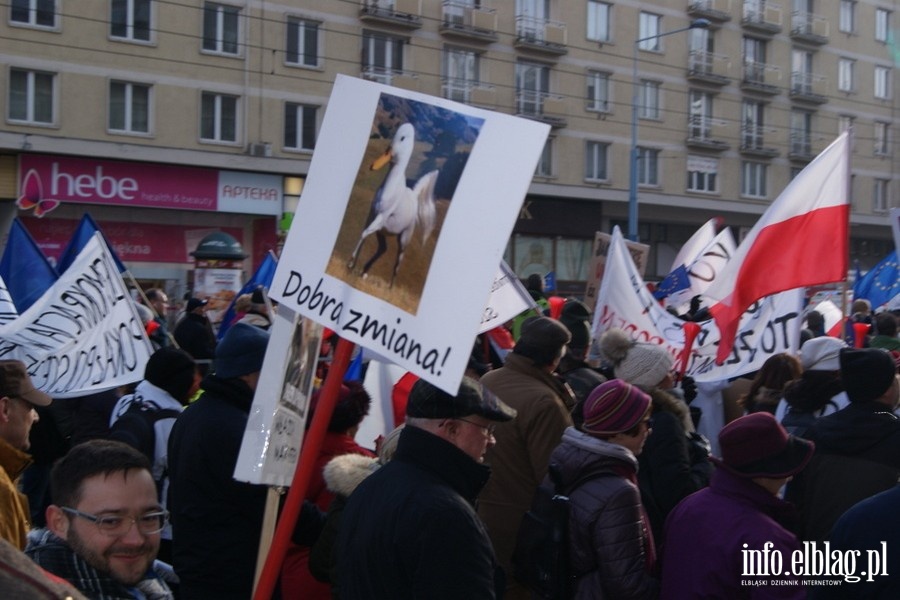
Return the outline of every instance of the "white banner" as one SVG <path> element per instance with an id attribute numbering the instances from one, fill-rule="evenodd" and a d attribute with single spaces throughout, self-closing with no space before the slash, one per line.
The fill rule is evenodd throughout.
<path id="1" fill-rule="evenodd" d="M 18 312 L 15 306 L 4 281 L 0 277 L 0 325 L 11 322 L 18 317 Z"/>
<path id="2" fill-rule="evenodd" d="M 743 315 L 733 351 L 722 366 L 715 366 L 716 351 L 718 346 L 718 330 L 711 320 L 699 323 L 701 330 L 693 345 L 685 373 L 699 381 L 715 381 L 734 377 L 757 370 L 771 355 L 782 352 L 796 353 L 799 346 L 800 317 L 803 295 L 802 289 L 782 293 L 756 303 Z M 614 231 L 606 262 L 606 267 L 594 316 L 593 332 L 596 339 L 607 329 L 615 327 L 623 329 L 639 342 L 657 343 L 665 347 L 676 360 L 676 368 L 684 346 L 683 321 L 668 312 L 653 298 L 636 269 L 618 227 Z"/>
<path id="3" fill-rule="evenodd" d="M 234 479 L 251 483 L 290 487 L 294 475 L 304 435 L 309 401 L 312 390 L 322 336 L 322 327 L 310 320 L 301 318 L 284 307 L 280 307 L 274 316 L 262 369 L 235 468 Z"/>
<path id="4" fill-rule="evenodd" d="M 522 285 L 518 278 L 505 261 L 501 261 L 500 269 L 495 277 L 488 303 L 483 313 L 481 326 L 478 331 L 479 334 L 502 325 L 516 316 L 529 309 L 537 306 L 534 300 Z"/>
<path id="5" fill-rule="evenodd" d="M 15 320 L 0 326 L 0 358 L 23 360 L 35 386 L 55 398 L 75 397 L 124 385 L 141 380 L 152 349 L 133 301 L 101 236 L 98 232 L 86 245 L 73 263 L 44 295 Z"/>
<path id="6" fill-rule="evenodd" d="M 457 391 L 485 310 L 485 302 L 550 128 L 544 124 L 346 76 L 337 76 L 306 182 L 270 291 L 272 299 L 335 331 L 338 335 L 371 350 L 452 394 Z"/>
<path id="7" fill-rule="evenodd" d="M 691 262 L 687 263 L 688 269 L 687 273 L 690 284 L 689 288 L 668 296 L 664 301 L 665 305 L 676 307 L 680 315 L 687 310 L 687 304 L 695 295 L 701 295 L 712 283 L 734 253 L 736 249 L 736 244 L 730 229 L 724 228 L 720 233 L 716 235 L 698 255 L 691 257 Z"/>
<path id="8" fill-rule="evenodd" d="M 592 258 L 590 264 L 584 302 L 590 310 L 595 311 L 599 286 L 604 276 L 604 271 L 612 237 L 606 233 L 596 231 L 593 246 Z M 642 278 L 646 270 L 647 263 L 649 256 L 650 246 L 628 240 L 623 240 L 634 262 L 638 274 Z"/>

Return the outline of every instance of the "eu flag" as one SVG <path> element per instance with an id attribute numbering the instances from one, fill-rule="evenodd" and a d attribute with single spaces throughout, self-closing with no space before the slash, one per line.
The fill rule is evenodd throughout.
<path id="1" fill-rule="evenodd" d="M 877 308 L 887 303 L 893 298 L 900 293 L 900 269 L 898 269 L 898 262 L 897 251 L 895 250 L 864 275 L 855 281 L 853 289 L 854 299 L 868 299 L 873 309 Z"/>
<path id="2" fill-rule="evenodd" d="M 59 273 L 65 272 L 88 242 L 93 237 L 96 232 L 100 231 L 99 228 L 89 214 L 85 213 L 82 218 L 75 232 L 62 253 L 58 262 L 57 267 Z M 128 270 L 121 261 L 112 247 L 101 231 L 101 236 L 106 243 L 110 253 L 120 273 L 123 273 Z"/>
<path id="3" fill-rule="evenodd" d="M 14 218 L 3 255 L 0 259 L 0 277 L 5 282 L 9 294 L 19 313 L 23 313 L 51 287 L 58 280 L 58 274 L 18 218 Z"/>
<path id="4" fill-rule="evenodd" d="M 686 265 L 680 265 L 663 279 L 657 286 L 652 295 L 658 300 L 662 300 L 668 296 L 683 290 L 688 289 L 691 285 Z"/>
<path id="5" fill-rule="evenodd" d="M 268 290 L 272 283 L 277 265 L 277 260 L 271 250 L 253 275 L 234 297 L 224 314 L 217 333 L 217 339 L 221 340 L 230 327 L 231 323 L 235 316 L 234 305 L 238 297 L 244 294 L 252 293 L 257 287 L 262 286 Z"/>

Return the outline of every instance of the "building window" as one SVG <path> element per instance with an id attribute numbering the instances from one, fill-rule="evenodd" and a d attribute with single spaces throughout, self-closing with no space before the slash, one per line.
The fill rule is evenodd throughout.
<path id="1" fill-rule="evenodd" d="M 546 65 L 536 63 L 518 62 L 516 68 L 517 113 L 523 115 L 538 116 L 542 114 L 543 101 L 549 93 L 549 86 L 550 68 Z"/>
<path id="2" fill-rule="evenodd" d="M 240 8 L 233 6 L 224 5 L 210 2 L 205 2 L 204 7 L 203 36 L 203 50 L 216 53 L 234 55 L 238 54 L 239 46 L 239 22 Z"/>
<path id="3" fill-rule="evenodd" d="M 284 147 L 287 149 L 313 151 L 315 145 L 318 107 L 288 102 L 285 105 L 285 112 Z"/>
<path id="4" fill-rule="evenodd" d="M 151 0 L 111 0 L 110 33 L 111 37 L 124 40 L 139 41 L 145 42 L 150 40 L 151 24 Z"/>
<path id="5" fill-rule="evenodd" d="M 443 53 L 444 98 L 466 103 L 470 101 L 472 89 L 480 83 L 480 57 L 475 51 L 456 48 L 446 48 Z"/>
<path id="6" fill-rule="evenodd" d="M 792 110 L 790 117 L 790 153 L 804 157 L 808 157 L 812 155 L 811 142 L 812 120 L 812 113 L 800 110 Z"/>
<path id="7" fill-rule="evenodd" d="M 890 154 L 890 146 L 889 133 L 890 135 L 889 123 L 876 121 L 874 124 L 874 154 L 880 156 L 886 156 Z"/>
<path id="8" fill-rule="evenodd" d="M 610 33 L 611 12 L 612 8 L 610 4 L 594 0 L 588 0 L 587 5 L 587 39 L 600 42 L 608 42 L 611 40 Z"/>
<path id="9" fill-rule="evenodd" d="M 639 37 L 642 41 L 639 44 L 639 49 L 647 51 L 660 51 L 660 28 L 662 16 L 645 12 L 641 12 L 639 16 Z"/>
<path id="10" fill-rule="evenodd" d="M 890 27 L 890 20 L 891 12 L 881 8 L 877 8 L 875 12 L 875 40 L 883 43 L 887 43 L 889 39 Z"/>
<path id="11" fill-rule="evenodd" d="M 889 207 L 890 181 L 886 179 L 875 179 L 874 183 L 873 198 L 873 211 L 878 212 L 888 212 Z"/>
<path id="12" fill-rule="evenodd" d="M 607 157 L 609 144 L 595 141 L 587 141 L 585 147 L 585 179 L 592 181 L 604 181 L 608 180 L 607 164 Z"/>
<path id="13" fill-rule="evenodd" d="M 651 119 L 658 120 L 660 117 L 660 93 L 661 83 L 647 80 L 641 80 L 639 84 L 638 95 L 639 116 L 643 119 Z"/>
<path id="14" fill-rule="evenodd" d="M 287 24 L 286 57 L 286 62 L 291 65 L 307 67 L 319 67 L 319 22 L 292 17 L 288 17 Z"/>
<path id="15" fill-rule="evenodd" d="M 10 21 L 15 24 L 52 28 L 57 27 L 56 18 L 56 0 L 12 0 L 11 3 Z"/>
<path id="16" fill-rule="evenodd" d="M 805 50 L 792 50 L 792 58 L 791 91 L 795 93 L 808 94 L 812 94 L 813 68 L 813 53 Z"/>
<path id="17" fill-rule="evenodd" d="M 554 173 L 553 148 L 553 144 L 554 138 L 548 137 L 545 143 L 536 168 L 535 175 L 539 177 L 553 177 Z"/>
<path id="18" fill-rule="evenodd" d="M 587 77 L 587 110 L 606 113 L 610 111 L 610 94 L 609 86 L 610 78 L 609 73 L 594 71 L 589 71 Z"/>
<path id="19" fill-rule="evenodd" d="M 766 42 L 755 38 L 745 37 L 743 40 L 743 77 L 745 81 L 753 83 L 765 83 L 766 62 Z"/>
<path id="20" fill-rule="evenodd" d="M 54 123 L 55 115 L 55 74 L 51 73 L 24 70 L 12 68 L 10 72 L 8 107 L 8 117 L 10 121 L 34 124 L 49 125 Z"/>
<path id="21" fill-rule="evenodd" d="M 586 282 L 593 253 L 593 240 L 561 237 L 543 237 L 515 234 L 511 238 L 504 255 L 508 264 L 513 267 L 517 276 L 525 280 L 529 275 L 536 274 L 542 277 L 551 272 L 555 273 L 557 282 Z"/>
<path id="22" fill-rule="evenodd" d="M 638 181 L 639 185 L 654 186 L 659 186 L 659 172 L 658 168 L 659 154 L 659 150 L 647 148 L 639 147 L 637 154 L 637 165 Z"/>
<path id="23" fill-rule="evenodd" d="M 766 185 L 767 165 L 763 163 L 744 161 L 742 165 L 741 194 L 749 197 L 762 198 L 766 198 Z"/>
<path id="24" fill-rule="evenodd" d="M 404 50 L 406 43 L 405 39 L 385 34 L 366 31 L 363 35 L 363 50 L 362 63 L 363 75 L 370 80 L 389 85 L 393 75 L 402 74 L 404 67 Z"/>
<path id="25" fill-rule="evenodd" d="M 841 0 L 840 4 L 839 21 L 839 31 L 847 33 L 853 33 L 855 30 L 855 20 L 856 0 Z"/>
<path id="26" fill-rule="evenodd" d="M 890 68 L 881 66 L 876 66 L 874 72 L 874 94 L 877 99 L 890 99 Z"/>
<path id="27" fill-rule="evenodd" d="M 718 159 L 709 157 L 693 156 L 688 156 L 687 163 L 687 190 L 695 192 L 717 193 L 717 183 Z"/>
<path id="28" fill-rule="evenodd" d="M 849 115 L 838 115 L 838 135 L 850 130 L 854 125 L 855 120 L 855 116 Z"/>
<path id="29" fill-rule="evenodd" d="M 203 92 L 201 104 L 201 139 L 205 141 L 226 142 L 237 142 L 238 97 L 208 92 Z"/>
<path id="30" fill-rule="evenodd" d="M 111 81 L 109 91 L 109 130 L 114 132 L 146 134 L 150 132 L 150 99 L 151 89 L 149 85 L 116 81 Z"/>
<path id="31" fill-rule="evenodd" d="M 743 104 L 741 130 L 741 147 L 744 149 L 759 149 L 763 147 L 764 119 L 765 103 L 754 101 L 745 101 Z"/>
<path id="32" fill-rule="evenodd" d="M 846 92 L 852 92 L 855 88 L 854 75 L 855 65 L 855 61 L 851 59 L 841 58 L 838 63 L 838 90 Z"/>
<path id="33" fill-rule="evenodd" d="M 712 136 L 712 127 L 713 95 L 707 92 L 702 92 L 695 90 L 691 90 L 689 97 L 689 137 L 698 140 L 709 140 Z"/>

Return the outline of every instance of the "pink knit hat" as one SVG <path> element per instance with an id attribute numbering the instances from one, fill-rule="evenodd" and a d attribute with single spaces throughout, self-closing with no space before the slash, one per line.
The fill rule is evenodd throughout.
<path id="1" fill-rule="evenodd" d="M 586 433 L 594 435 L 612 435 L 627 431 L 637 425 L 649 408 L 651 403 L 651 397 L 638 388 L 620 379 L 612 379 L 596 387 L 590 394 L 584 403 L 583 410 L 584 421 L 581 429 Z"/>

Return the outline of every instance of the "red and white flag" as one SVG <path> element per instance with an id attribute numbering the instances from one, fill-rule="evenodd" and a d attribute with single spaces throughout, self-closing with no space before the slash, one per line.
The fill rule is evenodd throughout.
<path id="1" fill-rule="evenodd" d="M 744 239 L 731 260 L 704 294 L 715 303 L 710 309 L 721 335 L 716 360 L 720 365 L 731 353 L 740 317 L 749 306 L 763 297 L 794 288 L 846 280 L 848 266 L 849 184 L 849 132 L 844 132 L 791 181 Z"/>

